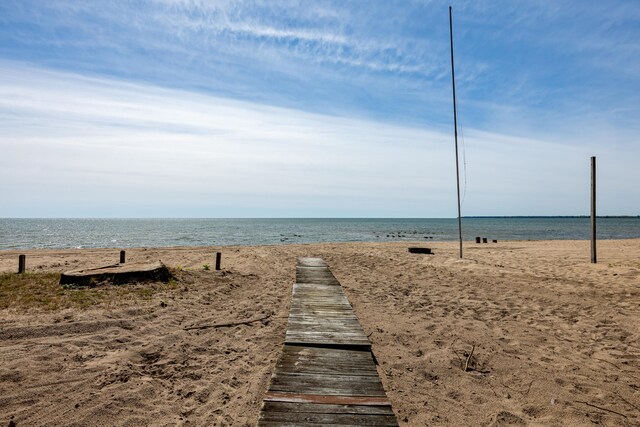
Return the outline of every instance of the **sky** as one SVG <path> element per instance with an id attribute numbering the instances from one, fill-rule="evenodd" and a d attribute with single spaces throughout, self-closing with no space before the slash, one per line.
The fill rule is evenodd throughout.
<path id="1" fill-rule="evenodd" d="M 423 0 L 338 1 L 114 0 L 110 1 L 2 0 L 0 10 L 0 217 L 453 217 L 457 216 L 448 2 Z M 598 213 L 602 215 L 640 215 L 640 4 L 637 0 L 604 2 L 588 0 L 546 1 L 464 0 L 452 2 L 463 216 L 506 215 L 589 215 L 590 156 L 597 156 Z"/>

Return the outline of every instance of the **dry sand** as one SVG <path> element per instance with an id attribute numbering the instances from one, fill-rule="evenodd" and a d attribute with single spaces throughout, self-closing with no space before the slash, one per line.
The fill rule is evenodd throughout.
<path id="1" fill-rule="evenodd" d="M 45 310 L 10 307 L 0 311 L 0 425 L 30 426 L 255 425 L 271 372 L 283 343 L 297 256 L 324 257 L 343 286 L 366 333 L 370 335 L 383 383 L 401 425 L 511 425 L 640 426 L 640 239 L 599 242 L 599 264 L 590 264 L 588 241 L 501 242 L 497 244 L 466 244 L 465 259 L 458 259 L 456 244 L 430 242 L 434 255 L 408 254 L 407 243 L 354 243 L 247 247 L 140 249 L 127 250 L 127 261 L 163 260 L 170 267 L 181 266 L 177 282 L 146 300 L 121 300 L 84 309 Z M 26 251 L 29 271 L 57 271 L 108 264 L 118 259 L 117 249 Z M 16 270 L 18 252 L 0 251 L 0 273 Z M 187 327 L 264 318 L 248 324 L 186 331 Z M 203 271 L 203 264 L 213 265 L 215 250 L 223 251 L 223 272 Z M 468 372 L 461 369 L 475 345 Z"/>

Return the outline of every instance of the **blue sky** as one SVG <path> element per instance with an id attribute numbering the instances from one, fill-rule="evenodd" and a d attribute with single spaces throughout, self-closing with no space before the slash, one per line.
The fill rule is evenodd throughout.
<path id="1" fill-rule="evenodd" d="M 447 1 L 207 1 L 203 0 L 129 1 L 1 1 L 0 8 L 0 217 L 456 217 L 454 156 Z M 463 192 L 463 215 L 572 215 L 589 213 L 589 156 L 598 156 L 599 213 L 640 215 L 640 4 L 636 1 L 453 1 Z"/>

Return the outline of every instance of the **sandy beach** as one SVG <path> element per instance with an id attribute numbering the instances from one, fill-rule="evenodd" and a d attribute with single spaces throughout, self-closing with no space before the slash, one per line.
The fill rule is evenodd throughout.
<path id="1" fill-rule="evenodd" d="M 176 425 L 255 426 L 267 385 L 283 343 L 297 256 L 322 256 L 340 282 L 372 344 L 380 376 L 401 426 L 501 426 L 505 425 L 556 426 L 640 426 L 640 239 L 598 242 L 599 264 L 589 263 L 589 241 L 515 241 L 492 244 L 465 244 L 465 258 L 458 259 L 456 243 L 415 242 L 433 249 L 434 255 L 409 254 L 410 243 L 354 243 L 208 248 L 127 249 L 127 262 L 162 261 L 176 273 L 174 281 L 87 289 L 57 289 L 41 295 L 33 283 L 27 295 L 5 274 L 0 285 L 0 425 L 31 426 L 171 426 Z M 54 273 L 117 262 L 119 249 L 0 251 L 0 273 L 16 272 L 19 253 L 27 254 L 27 280 L 49 282 L 58 277 Z M 223 252 L 222 271 L 214 271 L 215 251 Z"/>

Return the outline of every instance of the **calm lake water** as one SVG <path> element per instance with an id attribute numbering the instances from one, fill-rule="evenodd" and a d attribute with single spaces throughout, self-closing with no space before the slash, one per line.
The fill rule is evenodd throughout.
<path id="1" fill-rule="evenodd" d="M 0 250 L 39 248 L 152 247 L 185 246 L 262 245 L 297 243 L 418 240 L 433 241 L 457 241 L 457 219 L 16 219 L 0 218 Z M 478 236 L 501 240 L 590 239 L 590 218 L 542 218 L 463 218 L 463 236 L 466 241 Z M 640 238 L 640 217 L 625 218 L 598 218 L 598 239 Z"/>

